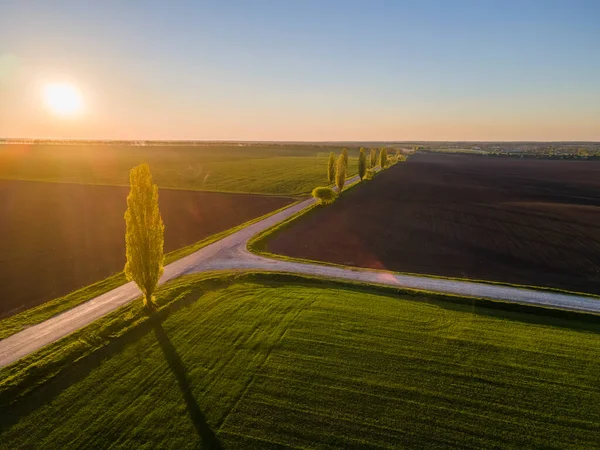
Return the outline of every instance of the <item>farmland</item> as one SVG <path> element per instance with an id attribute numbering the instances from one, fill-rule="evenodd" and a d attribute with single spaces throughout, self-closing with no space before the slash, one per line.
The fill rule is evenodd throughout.
<path id="1" fill-rule="evenodd" d="M 189 276 L 163 286 L 158 293 L 159 305 L 175 299 L 188 305 L 138 332 L 121 337 L 123 344 L 100 356 L 85 358 L 13 405 L 0 407 L 0 448 L 95 448 L 145 446 L 155 448 L 194 448 L 220 445 L 226 448 L 262 448 L 275 445 L 296 447 L 426 448 L 570 447 L 591 448 L 597 445 L 597 430 L 600 423 L 600 393 L 598 386 L 600 339 L 598 324 L 487 309 L 476 304 L 459 304 L 361 287 L 272 276 L 239 278 L 222 285 L 209 285 L 199 276 Z M 98 341 L 99 336 L 84 332 L 64 348 Z"/>
<path id="2" fill-rule="evenodd" d="M 3 290 L 0 305 L 0 317 L 9 315 L 60 296 L 121 271 L 125 265 L 124 218 L 128 189 L 123 187 L 97 186 L 78 184 L 44 183 L 0 180 L 0 209 L 2 216 L 0 223 L 0 284 Z M 165 252 L 175 250 L 275 210 L 292 202 L 293 198 L 287 197 L 208 193 L 162 189 L 159 200 L 165 226 Z"/>
<path id="3" fill-rule="evenodd" d="M 73 145 L 9 144 L 0 146 L 0 178 L 18 180 L 82 183 L 109 185 L 127 185 L 129 169 L 143 161 L 150 165 L 154 180 L 161 187 L 180 189 L 296 195 L 309 193 L 315 186 L 327 184 L 326 174 L 327 158 L 330 151 L 341 152 L 341 146 L 311 145 L 259 145 L 243 146 L 225 145 L 180 146 L 166 145 L 139 147 L 127 145 Z M 350 149 L 349 176 L 355 174 L 357 164 L 356 149 Z"/>
<path id="4" fill-rule="evenodd" d="M 270 237 L 266 242 L 267 251 L 294 257 L 377 269 L 550 287 L 599 294 L 600 287 L 600 161 L 568 161 L 534 160 L 463 155 L 417 154 L 404 163 L 385 171 L 373 181 L 344 195 L 331 206 L 314 210 Z"/>

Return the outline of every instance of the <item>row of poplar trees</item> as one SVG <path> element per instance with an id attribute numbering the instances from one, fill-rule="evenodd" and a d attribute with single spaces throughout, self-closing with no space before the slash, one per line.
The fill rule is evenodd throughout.
<path id="1" fill-rule="evenodd" d="M 142 164 L 130 170 L 130 181 L 131 189 L 127 199 L 127 210 L 125 214 L 126 228 L 126 264 L 124 269 L 127 279 L 136 283 L 144 295 L 144 304 L 151 309 L 155 308 L 153 296 L 160 278 L 164 271 L 164 226 L 159 209 L 158 198 L 158 187 L 153 182 L 148 164 Z M 334 153 L 330 153 L 328 165 L 328 178 L 330 183 L 335 182 L 338 192 L 342 192 L 345 183 L 348 166 L 348 150 L 344 148 L 336 161 Z M 361 148 L 358 163 L 358 173 L 362 182 L 369 170 L 375 168 L 378 162 L 382 169 L 388 166 L 388 154 L 385 148 L 381 149 L 378 156 L 376 149 L 371 149 L 368 158 L 365 149 Z"/>
<path id="2" fill-rule="evenodd" d="M 361 181 L 365 179 L 369 170 L 373 169 L 378 165 L 383 169 L 388 167 L 389 163 L 387 148 L 382 148 L 378 153 L 376 148 L 371 148 L 368 156 L 364 148 L 360 148 L 358 163 L 358 174 Z M 345 147 L 337 159 L 332 151 L 329 156 L 327 173 L 329 183 L 334 183 L 341 194 L 345 183 L 348 167 L 348 151 Z"/>

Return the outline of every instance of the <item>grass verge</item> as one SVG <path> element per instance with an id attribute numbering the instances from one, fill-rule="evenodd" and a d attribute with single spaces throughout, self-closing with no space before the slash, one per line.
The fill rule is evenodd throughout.
<path id="1" fill-rule="evenodd" d="M 84 287 L 66 295 L 55 299 L 33 308 L 28 309 L 13 316 L 0 320 L 0 341 L 28 327 L 42 322 L 54 316 L 111 290 L 126 283 L 126 278 L 123 271 L 91 285 Z M 266 218 L 298 203 L 297 201 L 284 207 L 252 220 L 206 238 L 198 242 L 168 253 L 165 257 L 165 264 L 169 264 L 238 231 L 243 228 Z"/>
<path id="2" fill-rule="evenodd" d="M 475 300 L 293 275 L 251 273 L 240 275 L 201 274 L 181 278 L 160 288 L 158 315 L 148 318 L 136 302 L 55 344 L 53 352 L 31 362 L 37 370 L 52 365 L 70 352 L 72 362 L 28 391 L 17 387 L 30 387 L 32 381 L 12 371 L 12 392 L 6 388 L 7 368 L 3 372 L 0 449 L 36 446 L 47 448 L 93 448 L 145 446 L 149 448 L 263 448 L 268 446 L 360 448 L 385 447 L 470 448 L 594 447 L 600 422 L 600 391 L 596 388 L 600 369 L 600 323 L 575 314 L 558 318 L 530 313 L 531 307 L 518 312 L 490 308 L 493 302 Z"/>

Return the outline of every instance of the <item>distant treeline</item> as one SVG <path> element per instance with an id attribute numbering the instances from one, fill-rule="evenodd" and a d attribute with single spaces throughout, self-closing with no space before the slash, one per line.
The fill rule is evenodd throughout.
<path id="1" fill-rule="evenodd" d="M 328 150 L 346 148 L 352 152 L 358 154 L 361 144 L 352 145 L 337 143 L 286 142 L 247 142 L 225 141 L 189 141 L 125 140 L 53 140 L 31 139 L 0 139 L 0 145 L 23 145 L 46 146 L 58 145 L 61 146 L 108 146 L 131 147 L 218 147 L 263 148 L 312 148 Z"/>
<path id="2" fill-rule="evenodd" d="M 589 154 L 567 153 L 556 154 L 550 153 L 543 153 L 488 153 L 483 155 L 487 156 L 508 157 L 514 157 L 532 159 L 541 159 L 564 160 L 566 159 L 571 160 L 600 160 L 600 152 L 597 152 Z"/>
<path id="3" fill-rule="evenodd" d="M 71 140 L 49 139 L 11 139 L 0 139 L 0 144 L 57 145 L 65 146 L 76 145 L 92 146 L 173 147 L 207 147 L 276 148 L 303 147 L 331 150 L 346 148 L 352 153 L 358 154 L 359 148 L 386 148 L 394 153 L 397 149 L 407 154 L 413 151 L 429 151 L 453 153 L 474 154 L 493 156 L 508 156 L 529 157 L 553 159 L 594 159 L 600 157 L 600 142 L 429 142 L 425 141 L 421 142 L 345 142 L 337 141 L 326 142 L 258 141 L 254 142 L 244 141 L 213 141 L 191 140 Z"/>
<path id="4" fill-rule="evenodd" d="M 502 145 L 475 146 L 458 148 L 459 147 L 440 147 L 436 148 L 419 146 L 417 150 L 423 152 L 437 152 L 459 154 L 466 154 L 488 156 L 529 158 L 540 159 L 580 159 L 587 160 L 600 158 L 600 143 L 585 143 L 579 146 L 572 143 L 562 145 L 558 144 L 550 145 L 543 143 L 535 144 L 531 143 L 521 146 L 517 146 L 513 143 L 506 143 Z"/>

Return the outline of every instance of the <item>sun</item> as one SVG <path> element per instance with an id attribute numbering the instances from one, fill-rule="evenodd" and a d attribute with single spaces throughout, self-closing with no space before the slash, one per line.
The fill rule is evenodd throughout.
<path id="1" fill-rule="evenodd" d="M 82 110 L 83 106 L 82 98 L 79 91 L 74 85 L 64 83 L 60 84 L 48 84 L 43 87 L 43 97 L 45 105 L 52 114 L 64 116 L 71 116 L 79 114 Z"/>

